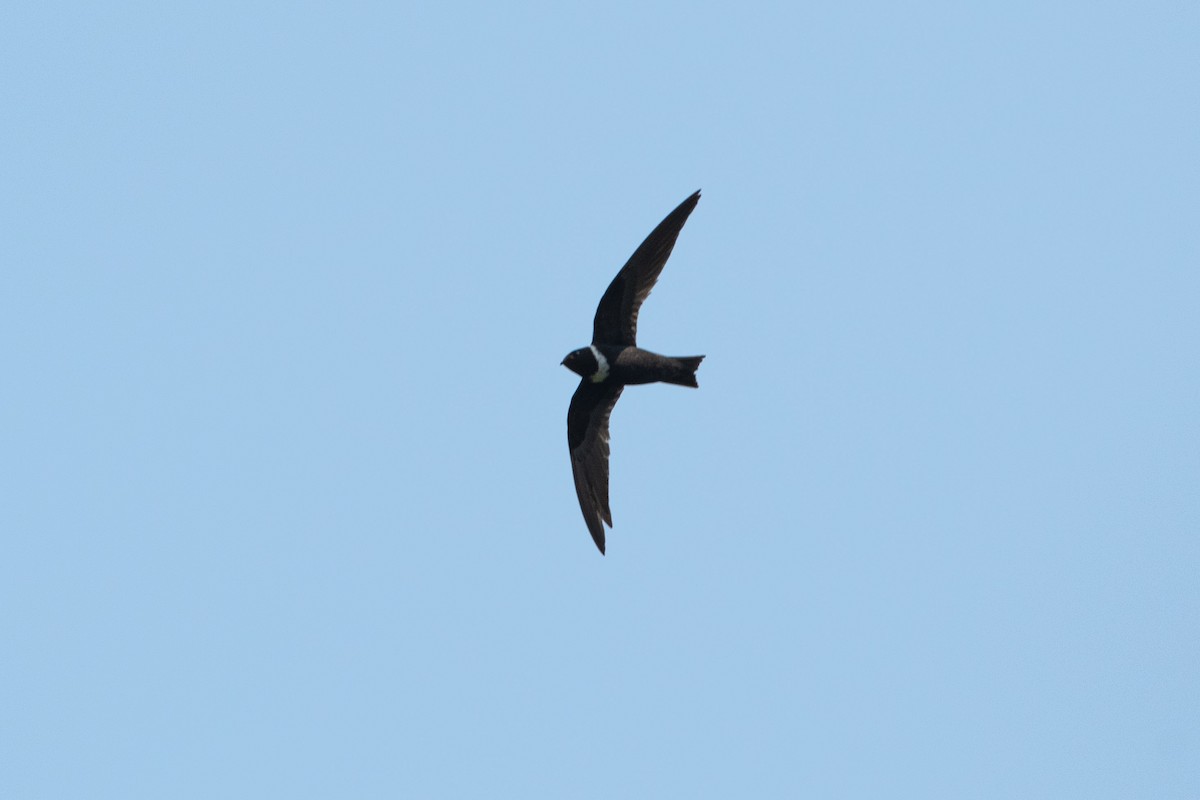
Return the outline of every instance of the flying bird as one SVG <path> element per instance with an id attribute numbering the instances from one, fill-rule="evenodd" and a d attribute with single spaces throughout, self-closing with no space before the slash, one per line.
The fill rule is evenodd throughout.
<path id="1" fill-rule="evenodd" d="M 602 297 L 595 313 L 592 344 L 569 353 L 561 363 L 582 378 L 569 406 L 567 421 L 569 450 L 577 496 L 587 527 L 602 555 L 605 551 L 605 524 L 613 527 L 609 501 L 609 416 L 626 385 L 660 382 L 698 388 L 695 374 L 704 356 L 674 357 L 660 355 L 636 346 L 636 332 L 639 310 L 662 272 L 683 226 L 700 199 L 699 190 L 686 199 L 651 232 L 617 274 Z"/>

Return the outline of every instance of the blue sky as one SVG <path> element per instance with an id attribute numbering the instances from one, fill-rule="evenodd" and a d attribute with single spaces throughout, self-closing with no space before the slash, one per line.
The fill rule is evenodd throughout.
<path id="1" fill-rule="evenodd" d="M 5 344 L 0 432 L 0 796 L 15 798 L 509 797 L 1192 798 L 1200 794 L 1200 370 L 1200 101 L 1195 72 L 1200 13 L 1185 3 L 824 4 L 116 4 L 10 5 L 0 26 L 0 333 Z M 558 361 L 589 338 L 595 304 L 616 270 L 665 213 L 699 187 L 704 194 L 640 320 L 640 343 L 666 354 L 706 353 L 698 391 L 663 385 L 628 390 L 613 415 L 610 555 L 597 554 L 575 504 L 564 423 L 575 380 Z"/>

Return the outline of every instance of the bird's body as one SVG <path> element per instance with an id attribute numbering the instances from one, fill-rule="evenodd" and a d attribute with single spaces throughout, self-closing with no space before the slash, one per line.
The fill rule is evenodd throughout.
<path id="1" fill-rule="evenodd" d="M 670 357 L 636 347 L 637 319 L 640 307 L 654 285 L 671 252 L 682 226 L 700 199 L 697 191 L 667 216 L 643 242 L 607 288 L 596 311 L 592 344 L 569 353 L 562 363 L 582 378 L 568 410 L 568 440 L 577 494 L 585 521 L 601 554 L 605 551 L 604 523 L 613 525 L 608 499 L 609 416 L 625 385 L 664 382 L 697 388 L 695 373 L 704 356 Z"/>
<path id="2" fill-rule="evenodd" d="M 608 381 L 618 385 L 630 385 L 663 382 L 692 387 L 697 387 L 695 372 L 704 356 L 682 357 L 665 356 L 633 346 L 592 345 L 569 354 L 564 364 L 585 379 L 596 383 Z"/>

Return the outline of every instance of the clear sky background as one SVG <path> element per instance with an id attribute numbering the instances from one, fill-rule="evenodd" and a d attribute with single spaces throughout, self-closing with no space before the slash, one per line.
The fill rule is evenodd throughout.
<path id="1" fill-rule="evenodd" d="M 1196 798 L 1200 793 L 1200 12 L 1193 3 L 510 4 L 15 3 L 0 19 L 0 492 L 0 798 L 519 797 Z M 696 188 L 705 192 L 640 320 L 640 343 L 666 354 L 706 353 L 698 390 L 659 385 L 628 390 L 613 415 L 610 555 L 596 552 L 575 502 L 564 423 L 576 379 L 558 362 L 589 339 L 595 304 L 618 268 L 659 220 Z"/>

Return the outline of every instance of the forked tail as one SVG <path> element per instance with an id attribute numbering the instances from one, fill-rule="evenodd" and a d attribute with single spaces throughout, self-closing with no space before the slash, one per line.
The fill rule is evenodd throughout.
<path id="1" fill-rule="evenodd" d="M 677 374 L 666 380 L 666 382 L 683 386 L 698 388 L 698 383 L 696 377 L 696 372 L 705 355 L 688 357 L 672 357 L 678 368 Z"/>

